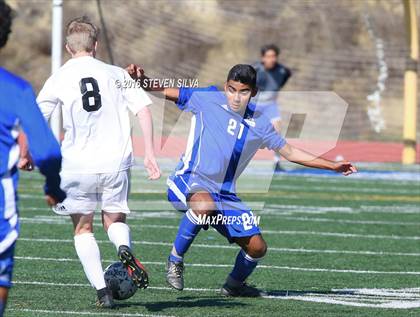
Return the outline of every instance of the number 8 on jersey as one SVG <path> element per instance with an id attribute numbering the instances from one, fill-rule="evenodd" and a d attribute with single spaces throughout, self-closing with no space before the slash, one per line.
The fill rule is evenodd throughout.
<path id="1" fill-rule="evenodd" d="M 100 109 L 102 105 L 101 102 L 101 96 L 99 92 L 99 89 L 98 84 L 96 79 L 92 77 L 85 77 L 87 78 L 82 78 L 79 83 L 80 86 L 80 90 L 82 94 L 83 109 L 87 111 L 88 112 L 96 111 Z M 88 89 L 88 87 L 90 88 L 92 89 Z M 89 86 L 87 85 L 90 84 Z M 90 102 L 93 101 L 92 103 Z"/>

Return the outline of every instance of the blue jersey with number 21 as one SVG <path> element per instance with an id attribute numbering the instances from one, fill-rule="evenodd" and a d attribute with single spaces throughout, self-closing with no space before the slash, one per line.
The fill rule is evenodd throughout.
<path id="1" fill-rule="evenodd" d="M 255 105 L 250 103 L 243 116 L 230 109 L 225 94 L 213 86 L 203 88 L 181 88 L 177 105 L 182 111 L 189 111 L 193 113 L 191 128 L 186 151 L 176 169 L 174 176 L 181 176 L 193 179 L 199 177 L 212 185 L 214 191 L 224 193 L 236 193 L 235 183 L 254 155 L 261 148 L 267 148 L 273 150 L 281 149 L 286 143 L 285 139 L 280 136 L 274 129 L 269 119 L 257 110 Z"/>

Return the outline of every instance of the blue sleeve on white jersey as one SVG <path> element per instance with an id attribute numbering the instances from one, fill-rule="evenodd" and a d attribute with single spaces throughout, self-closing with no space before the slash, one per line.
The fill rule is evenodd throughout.
<path id="1" fill-rule="evenodd" d="M 208 86 L 210 87 L 190 88 L 183 87 L 179 89 L 179 95 L 178 100 L 176 103 L 179 109 L 183 111 L 187 111 L 195 112 L 199 111 L 202 106 L 206 103 L 206 100 L 201 98 L 200 99 L 196 99 L 192 98 L 193 94 L 199 92 L 203 92 L 218 91 L 217 87 L 213 86 Z"/>
<path id="2" fill-rule="evenodd" d="M 270 150 L 279 150 L 286 145 L 286 141 L 274 128 L 271 123 L 267 123 L 268 128 L 263 138 L 263 143 L 261 147 L 262 148 L 266 148 Z"/>
<path id="3" fill-rule="evenodd" d="M 35 96 L 31 87 L 28 83 L 22 90 L 21 94 L 21 98 L 15 106 L 16 115 L 19 119 L 21 125 L 27 137 L 29 150 L 34 160 L 35 164 L 46 178 L 45 193 L 53 196 L 61 201 L 65 199 L 65 194 L 60 188 L 60 178 L 59 174 L 61 167 L 61 155 L 60 146 L 49 128 L 37 105 Z"/>

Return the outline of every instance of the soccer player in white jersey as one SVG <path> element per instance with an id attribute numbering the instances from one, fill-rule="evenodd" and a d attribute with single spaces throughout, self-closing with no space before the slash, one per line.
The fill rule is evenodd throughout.
<path id="1" fill-rule="evenodd" d="M 98 307 L 113 308 L 114 304 L 110 290 L 106 288 L 99 249 L 93 233 L 93 224 L 94 213 L 99 203 L 102 211 L 102 224 L 110 240 L 118 250 L 118 255 L 140 289 L 148 286 L 148 276 L 140 261 L 135 258 L 131 250 L 130 231 L 126 221 L 126 215 L 130 212 L 127 203 L 129 187 L 129 171 L 133 159 L 132 154 L 131 131 L 128 110 L 137 116 L 142 127 L 145 143 L 145 166 L 151 179 L 160 178 L 160 171 L 155 158 L 153 148 L 153 131 L 151 113 L 147 106 L 151 104 L 151 100 L 141 88 L 128 88 L 124 84 L 131 78 L 124 69 L 100 61 L 95 58 L 97 45 L 98 29 L 85 17 L 72 20 L 68 25 L 66 32 L 66 48 L 72 58 L 67 62 L 47 80 L 37 99 L 40 108 L 45 118 L 49 119 L 56 106 L 61 106 L 65 133 L 62 145 L 63 162 L 61 175 L 62 179 L 61 188 L 67 193 L 67 197 L 62 204 L 56 206 L 55 213 L 70 215 L 74 225 L 74 241 L 77 254 L 83 266 L 86 275 L 91 284 L 97 291 L 98 298 L 96 303 Z"/>

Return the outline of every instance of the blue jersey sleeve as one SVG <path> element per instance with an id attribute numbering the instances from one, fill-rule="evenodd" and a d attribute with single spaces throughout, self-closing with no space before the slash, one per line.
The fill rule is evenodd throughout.
<path id="1" fill-rule="evenodd" d="M 208 87 L 192 88 L 188 88 L 184 87 L 180 88 L 179 93 L 178 101 L 176 103 L 179 109 L 183 111 L 189 111 L 194 113 L 200 111 L 200 109 L 206 102 L 205 97 L 207 92 L 211 93 L 212 92 L 218 92 L 217 87 L 213 86 Z M 193 98 L 193 94 L 199 94 L 205 98 Z"/>
<path id="2" fill-rule="evenodd" d="M 265 134 L 263 138 L 263 142 L 261 148 L 266 148 L 270 150 L 279 150 L 286 145 L 286 141 L 274 128 L 271 123 L 266 124 L 268 127 Z"/>
<path id="3" fill-rule="evenodd" d="M 53 196 L 61 201 L 65 199 L 65 194 L 60 188 L 60 178 L 59 174 L 61 167 L 61 155 L 60 146 L 49 128 L 37 105 L 35 96 L 31 87 L 28 83 L 22 90 L 21 99 L 15 106 L 16 114 L 27 137 L 29 150 L 34 160 L 35 164 L 46 178 L 46 183 L 44 188 L 45 193 Z"/>

